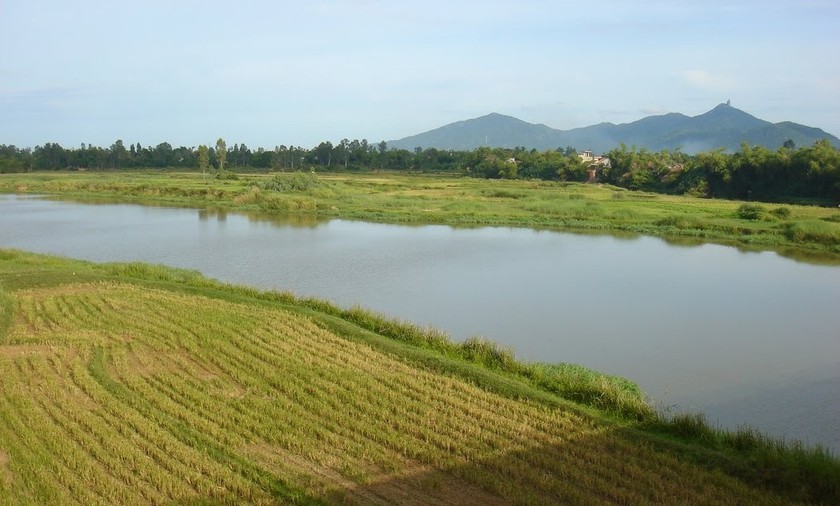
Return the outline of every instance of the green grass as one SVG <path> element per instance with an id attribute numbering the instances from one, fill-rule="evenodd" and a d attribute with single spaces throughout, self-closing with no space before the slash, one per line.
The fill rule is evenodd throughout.
<path id="1" fill-rule="evenodd" d="M 656 235 L 670 240 L 687 239 L 733 245 L 750 250 L 773 250 L 785 255 L 830 263 L 840 262 L 840 212 L 836 209 L 791 205 L 780 206 L 629 191 L 607 185 L 537 181 L 487 180 L 446 175 L 416 175 L 393 173 L 342 174 L 338 173 L 241 174 L 236 180 L 202 179 L 201 174 L 185 172 L 144 172 L 124 171 L 112 172 L 0 174 L 0 192 L 52 194 L 64 198 L 112 200 L 224 209 L 315 217 L 332 217 L 394 223 L 427 224 L 447 224 L 455 226 L 508 226 L 593 233 Z"/>
<path id="2" fill-rule="evenodd" d="M 457 344 L 438 331 L 384 318 L 361 308 L 342 309 L 324 301 L 218 283 L 193 271 L 140 264 L 93 264 L 0 249 L 0 504 L 259 503 L 450 503 L 455 501 L 522 504 L 569 503 L 836 503 L 840 498 L 840 462 L 822 451 L 779 442 L 749 429 L 733 432 L 713 430 L 700 415 L 682 415 L 670 420 L 652 411 L 637 387 L 628 381 L 569 364 L 528 364 L 517 360 L 510 351 L 479 337 Z"/>
<path id="3" fill-rule="evenodd" d="M 821 221 L 810 219 L 812 220 L 802 220 L 784 224 L 783 229 L 785 236 L 792 241 L 805 242 L 811 242 L 827 244 L 835 244 L 840 243 L 840 227 L 835 223 L 831 221 Z"/>

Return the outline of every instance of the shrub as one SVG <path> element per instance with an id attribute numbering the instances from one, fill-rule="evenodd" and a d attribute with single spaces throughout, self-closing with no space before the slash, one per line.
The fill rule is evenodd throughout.
<path id="1" fill-rule="evenodd" d="M 260 185 L 262 189 L 280 192 L 303 191 L 308 191 L 320 185 L 320 181 L 316 175 L 312 173 L 295 172 L 291 174 L 277 174 L 271 180 L 264 182 Z"/>
<path id="2" fill-rule="evenodd" d="M 216 172 L 215 178 L 219 180 L 239 180 L 237 173 L 225 170 Z"/>
<path id="3" fill-rule="evenodd" d="M 786 207 L 779 207 L 772 210 L 771 213 L 775 216 L 782 219 L 786 219 L 790 217 L 792 213 L 790 209 Z"/>
<path id="4" fill-rule="evenodd" d="M 760 205 L 754 204 L 743 204 L 737 209 L 737 214 L 739 218 L 749 220 L 757 220 L 761 219 L 764 213 L 764 209 Z"/>

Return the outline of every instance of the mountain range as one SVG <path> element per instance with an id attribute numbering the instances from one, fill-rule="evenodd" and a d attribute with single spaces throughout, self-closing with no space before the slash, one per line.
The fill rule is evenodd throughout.
<path id="1" fill-rule="evenodd" d="M 452 123 L 430 131 L 388 142 L 388 148 L 413 149 L 417 147 L 456 150 L 472 150 L 482 146 L 511 148 L 522 146 L 528 149 L 548 150 L 570 146 L 580 151 L 587 149 L 602 154 L 623 144 L 655 151 L 679 149 L 688 154 L 721 148 L 729 152 L 739 150 L 742 142 L 775 150 L 791 139 L 799 147 L 808 146 L 821 139 L 827 139 L 836 147 L 840 147 L 840 139 L 820 129 L 787 121 L 775 123 L 762 120 L 725 103 L 703 114 L 691 117 L 678 113 L 650 116 L 634 122 L 622 124 L 605 123 L 567 130 L 554 129 L 543 124 L 532 124 L 510 116 L 494 113 L 472 119 Z"/>

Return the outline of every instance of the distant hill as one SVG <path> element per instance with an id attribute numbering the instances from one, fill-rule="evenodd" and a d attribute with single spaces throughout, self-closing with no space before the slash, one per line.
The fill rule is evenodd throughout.
<path id="1" fill-rule="evenodd" d="M 511 148 L 521 146 L 543 150 L 571 146 L 579 150 L 590 149 L 601 154 L 623 144 L 658 151 L 664 149 L 674 150 L 678 148 L 687 153 L 723 148 L 728 151 L 738 151 L 742 142 L 775 150 L 790 138 L 798 146 L 808 146 L 821 139 L 827 139 L 835 146 L 840 147 L 840 139 L 820 129 L 789 122 L 772 123 L 755 117 L 728 104 L 721 104 L 706 113 L 692 117 L 677 113 L 645 117 L 632 123 L 618 124 L 606 123 L 568 130 L 554 129 L 542 124 L 532 124 L 516 118 L 495 113 L 468 120 L 456 122 L 427 132 L 388 142 L 388 147 L 411 149 L 416 147 L 461 150 L 471 150 L 483 146 Z"/>

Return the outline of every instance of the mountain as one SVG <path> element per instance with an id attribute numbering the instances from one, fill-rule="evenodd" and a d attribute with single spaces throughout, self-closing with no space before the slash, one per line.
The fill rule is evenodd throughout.
<path id="1" fill-rule="evenodd" d="M 798 146 L 808 146 L 821 139 L 828 139 L 835 147 L 840 147 L 840 139 L 820 129 L 789 122 L 772 123 L 755 117 L 726 103 L 722 104 L 703 114 L 691 117 L 678 113 L 650 116 L 631 123 L 619 124 L 606 123 L 568 130 L 554 129 L 542 124 L 531 124 L 516 118 L 495 113 L 472 119 L 454 123 L 420 134 L 388 142 L 388 147 L 410 149 L 415 147 L 460 150 L 471 150 L 483 146 L 511 148 L 521 146 L 543 150 L 571 146 L 579 150 L 589 149 L 599 153 L 606 152 L 622 144 L 657 151 L 664 149 L 673 150 L 678 148 L 687 153 L 723 148 L 727 151 L 738 151 L 742 142 L 775 150 L 790 138 Z"/>
<path id="2" fill-rule="evenodd" d="M 453 123 L 421 134 L 405 138 L 398 141 L 388 141 L 388 147 L 403 147 L 407 149 L 412 149 L 418 145 L 443 149 L 471 150 L 483 146 L 514 147 L 524 145 L 529 147 L 539 145 L 552 145 L 559 131 L 541 124 L 531 124 L 516 118 L 495 113 L 491 113 L 482 117 Z"/>

